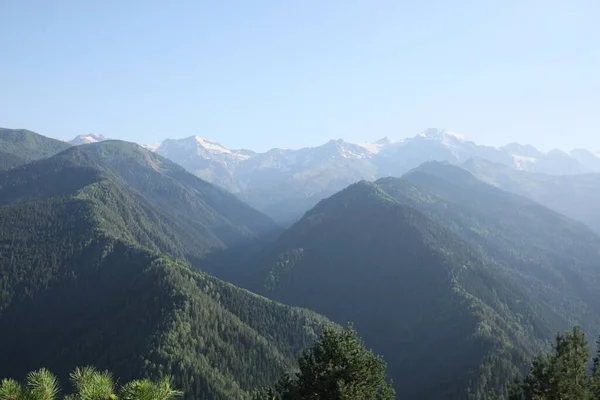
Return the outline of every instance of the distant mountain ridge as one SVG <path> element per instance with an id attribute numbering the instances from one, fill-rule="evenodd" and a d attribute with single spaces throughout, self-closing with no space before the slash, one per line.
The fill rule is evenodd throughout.
<path id="1" fill-rule="evenodd" d="M 373 180 L 388 176 L 400 176 L 426 161 L 446 161 L 457 165 L 475 157 L 502 164 L 518 170 L 559 175 L 600 172 L 600 157 L 590 151 L 579 149 L 567 153 L 556 149 L 545 153 L 532 146 L 512 143 L 500 148 L 478 145 L 459 133 L 432 128 L 424 131 L 414 137 L 396 141 L 385 138 L 372 143 L 355 144 L 341 140 L 332 140 L 320 146 L 295 150 L 275 149 L 260 153 L 249 150 L 231 150 L 219 144 L 197 136 L 181 139 L 171 139 L 146 147 L 178 163 L 197 176 L 237 194 L 243 200 L 283 224 L 292 222 L 320 200 L 362 179 Z"/>
<path id="2" fill-rule="evenodd" d="M 525 196 L 535 201 L 561 213 L 575 220 L 583 222 L 600 234 L 600 187 L 600 173 L 593 173 L 573 175 L 552 175 L 515 170 L 504 165 L 481 159 L 470 159 L 461 166 L 466 169 L 482 180 L 503 190 Z"/>
<path id="3" fill-rule="evenodd" d="M 474 158 L 509 167 L 513 170 L 552 175 L 571 176 L 576 174 L 600 172 L 600 154 L 582 149 L 575 149 L 568 153 L 558 150 L 543 152 L 530 145 L 511 143 L 498 148 L 476 144 L 459 133 L 431 128 L 424 131 L 414 137 L 401 140 L 391 140 L 387 137 L 371 143 L 354 144 L 341 140 L 332 140 L 320 146 L 293 150 L 276 148 L 262 153 L 243 149 L 230 149 L 216 142 L 195 135 L 184 139 L 169 139 L 143 147 L 177 163 L 193 174 L 234 194 L 242 200 L 282 225 L 289 225 L 319 201 L 360 180 L 373 180 L 390 176 L 398 177 L 425 162 L 432 161 L 445 161 L 459 166 Z M 24 163 L 18 155 L 5 153 L 0 146 L 0 170 Z M 69 143 L 77 145 L 109 140 L 102 135 L 85 134 L 74 139 Z M 58 150 L 47 154 L 42 151 L 39 158 L 55 154 Z M 59 142 L 60 146 L 69 146 L 64 142 Z"/>

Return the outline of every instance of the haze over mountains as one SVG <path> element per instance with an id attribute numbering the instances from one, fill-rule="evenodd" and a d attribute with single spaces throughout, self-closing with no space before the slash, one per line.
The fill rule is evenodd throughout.
<path id="1" fill-rule="evenodd" d="M 187 399 L 250 399 L 253 391 L 298 368 L 295 360 L 325 328 L 353 323 L 368 347 L 385 358 L 399 398 L 488 400 L 492 391 L 505 398 L 507 381 L 526 369 L 535 353 L 546 348 L 556 333 L 578 324 L 592 337 L 600 335 L 600 242 L 597 207 L 600 173 L 569 174 L 563 167 L 592 168 L 595 160 L 581 153 L 539 153 L 526 146 L 511 145 L 498 149 L 476 145 L 457 134 L 432 130 L 400 142 L 385 140 L 361 145 L 332 140 L 321 147 L 260 153 L 228 149 L 202 138 L 167 140 L 156 148 L 103 138 L 75 146 L 23 130 L 0 130 L 0 355 L 0 376 L 22 378 L 27 371 L 45 366 L 64 377 L 78 365 L 91 364 L 111 370 L 121 380 L 172 375 Z M 266 215 L 242 201 L 249 196 L 265 205 L 279 205 L 280 215 L 300 219 L 285 230 Z M 557 176 L 528 170 L 539 165 L 563 171 Z M 225 186 L 247 185 L 233 195 Z"/>
<path id="2" fill-rule="evenodd" d="M 400 176 L 426 161 L 444 161 L 463 166 L 483 179 L 505 190 L 524 195 L 568 216 L 586 223 L 600 233 L 600 220 L 595 201 L 599 195 L 593 184 L 600 172 L 600 155 L 584 149 L 575 149 L 567 153 L 559 150 L 543 152 L 530 145 L 512 143 L 499 148 L 475 144 L 459 133 L 429 128 L 412 138 L 397 141 L 384 138 L 372 143 L 353 144 L 340 140 L 333 140 L 321 146 L 295 150 L 273 149 L 263 153 L 246 150 L 229 149 L 215 142 L 196 136 L 180 139 L 167 139 L 162 142 L 142 146 L 179 164 L 193 174 L 229 191 L 258 210 L 266 214 L 282 226 L 288 226 L 319 201 L 360 180 L 373 180 L 389 176 Z M 92 143 L 108 140 L 104 135 L 87 134 L 76 137 L 68 143 L 75 145 Z M 505 179 L 497 181 L 487 176 L 492 165 L 504 172 L 495 171 L 494 175 L 502 174 Z M 521 184 L 506 184 L 507 173 L 516 178 Z M 544 185 L 530 183 L 532 181 L 545 181 Z M 524 188 L 523 181 L 531 181 Z"/>
<path id="3" fill-rule="evenodd" d="M 531 146 L 512 143 L 500 148 L 475 144 L 460 134 L 436 129 L 428 129 L 412 138 L 396 141 L 385 138 L 373 143 L 355 144 L 339 140 L 333 140 L 321 146 L 296 150 L 274 149 L 259 154 L 249 150 L 232 150 L 197 136 L 176 140 L 170 139 L 152 146 L 152 150 L 178 163 L 194 174 L 234 193 L 249 204 L 285 225 L 297 220 L 302 213 L 322 199 L 361 179 L 372 180 L 388 176 L 399 176 L 426 161 L 447 161 L 459 165 L 475 156 L 516 169 L 531 172 L 559 175 L 600 172 L 600 158 L 588 150 L 575 150 L 569 153 L 556 150 L 544 153 Z"/>

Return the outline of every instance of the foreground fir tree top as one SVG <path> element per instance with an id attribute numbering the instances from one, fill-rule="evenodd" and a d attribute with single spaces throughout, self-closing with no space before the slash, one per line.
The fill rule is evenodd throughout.
<path id="1" fill-rule="evenodd" d="M 574 327 L 572 331 L 565 334 L 558 334 L 551 354 L 540 354 L 532 362 L 529 373 L 523 380 L 517 379 L 508 387 L 508 400 L 591 400 L 600 399 L 600 341 L 598 341 L 599 348 L 593 360 L 592 374 L 588 374 L 588 366 L 590 359 L 590 355 L 584 333 L 579 327 Z M 491 398 L 497 398 L 494 394 Z"/>
<path id="2" fill-rule="evenodd" d="M 165 378 L 157 382 L 153 382 L 149 380 L 137 380 L 126 383 L 119 388 L 115 383 L 111 374 L 107 371 L 101 372 L 92 367 L 77 368 L 70 376 L 73 392 L 68 394 L 63 391 L 55 375 L 46 369 L 42 369 L 29 373 L 24 385 L 12 379 L 4 379 L 0 384 L 0 400 L 55 400 L 59 399 L 72 400 L 169 400 L 181 397 L 183 393 L 174 389 L 169 378 Z"/>
<path id="3" fill-rule="evenodd" d="M 366 349 L 362 341 L 352 327 L 344 330 L 329 329 L 325 330 L 320 339 L 310 350 L 305 352 L 299 359 L 299 371 L 291 375 L 286 375 L 270 388 L 255 395 L 254 400 L 299 400 L 303 399 L 322 400 L 395 400 L 395 391 L 392 386 L 392 382 L 386 380 L 386 363 L 382 358 L 373 354 L 370 350 Z"/>

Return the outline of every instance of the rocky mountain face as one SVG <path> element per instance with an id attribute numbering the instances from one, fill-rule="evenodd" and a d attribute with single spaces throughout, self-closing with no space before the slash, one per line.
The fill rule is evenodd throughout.
<path id="1" fill-rule="evenodd" d="M 248 150 L 233 150 L 197 136 L 177 140 L 171 139 L 146 147 L 178 163 L 197 176 L 237 194 L 240 198 L 280 223 L 286 225 L 298 219 L 303 213 L 322 199 L 362 179 L 371 180 L 388 176 L 399 176 L 427 161 L 444 161 L 454 164 L 461 164 L 472 158 L 481 158 L 519 170 L 557 175 L 600 172 L 600 158 L 597 154 L 581 149 L 568 153 L 558 150 L 543 153 L 532 146 L 514 143 L 498 148 L 476 144 L 462 135 L 453 132 L 436 129 L 428 129 L 414 137 L 398 141 L 385 138 L 372 143 L 353 144 L 342 140 L 332 140 L 321 146 L 295 150 L 273 149 L 263 153 L 258 153 Z"/>

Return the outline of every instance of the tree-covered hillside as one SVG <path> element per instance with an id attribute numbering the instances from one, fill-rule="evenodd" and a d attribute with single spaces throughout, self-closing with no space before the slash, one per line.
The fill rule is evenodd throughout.
<path id="1" fill-rule="evenodd" d="M 396 202 L 375 184 L 360 182 L 320 203 L 291 228 L 250 267 L 246 268 L 237 275 L 240 282 L 279 301 L 312 309 L 340 323 L 352 321 L 365 340 L 366 344 L 385 357 L 398 393 L 406 398 L 481 398 L 492 388 L 502 388 L 506 378 L 516 373 L 543 343 L 541 332 L 552 332 L 553 326 L 531 304 L 527 296 L 489 268 L 486 260 L 455 234 L 416 210 Z"/>
<path id="2" fill-rule="evenodd" d="M 116 377 L 126 380 L 148 377 L 154 379 L 172 374 L 175 386 L 186 392 L 186 398 L 246 399 L 253 389 L 270 384 L 295 365 L 295 359 L 330 322 L 312 312 L 278 304 L 188 267 L 180 254 L 187 251 L 186 245 L 199 245 L 198 255 L 214 246 L 252 234 L 251 227 L 271 227 L 270 221 L 233 198 L 180 170 L 161 159 L 127 143 L 108 142 L 69 150 L 49 159 L 26 165 L 0 174 L 0 355 L 0 376 L 22 379 L 27 372 L 43 367 L 53 370 L 63 379 L 77 366 L 88 364 L 113 371 Z M 188 224 L 166 209 L 170 198 L 178 212 L 191 211 Z M 107 154 L 120 154 L 114 157 L 100 157 Z M 172 252 L 175 258 L 160 252 Z"/>
<path id="3" fill-rule="evenodd" d="M 6 170 L 28 162 L 49 157 L 58 153 L 70 147 L 68 143 L 45 137 L 34 132 L 22 129 L 12 129 L 0 128 L 0 170 Z"/>
<path id="4" fill-rule="evenodd" d="M 278 232 L 278 227 L 268 218 L 240 201 L 234 196 L 190 174 L 175 164 L 132 143 L 116 141 L 106 141 L 99 143 L 74 147 L 51 158 L 26 165 L 0 174 L 0 203 L 25 202 L 42 198 L 58 196 L 72 196 L 82 199 L 95 199 L 101 201 L 96 204 L 98 215 L 103 217 L 96 221 L 116 237 L 127 238 L 151 249 L 165 251 L 197 262 L 209 252 L 271 237 Z"/>
<path id="5" fill-rule="evenodd" d="M 465 170 L 447 164 L 427 163 L 401 178 L 386 178 L 373 183 L 361 182 L 319 203 L 248 266 L 220 272 L 229 279 L 280 301 L 312 309 L 340 323 L 352 320 L 368 345 L 385 357 L 398 390 L 409 398 L 485 398 L 491 389 L 504 390 L 504 382 L 525 366 L 534 352 L 548 344 L 555 332 L 578 323 L 595 336 L 600 330 L 600 308 L 596 294 L 600 288 L 600 239 L 588 228 L 534 202 L 487 185 Z"/>
<path id="6" fill-rule="evenodd" d="M 600 300 L 597 295 L 600 285 L 600 238 L 584 225 L 548 209 L 526 198 L 509 193 L 484 183 L 465 170 L 455 166 L 439 163 L 427 163 L 399 179 L 387 178 L 376 183 L 395 201 L 415 207 L 457 234 L 476 249 L 490 264 L 494 269 L 530 295 L 542 307 L 552 310 L 558 319 L 560 330 L 579 323 L 589 333 L 600 333 Z"/>

